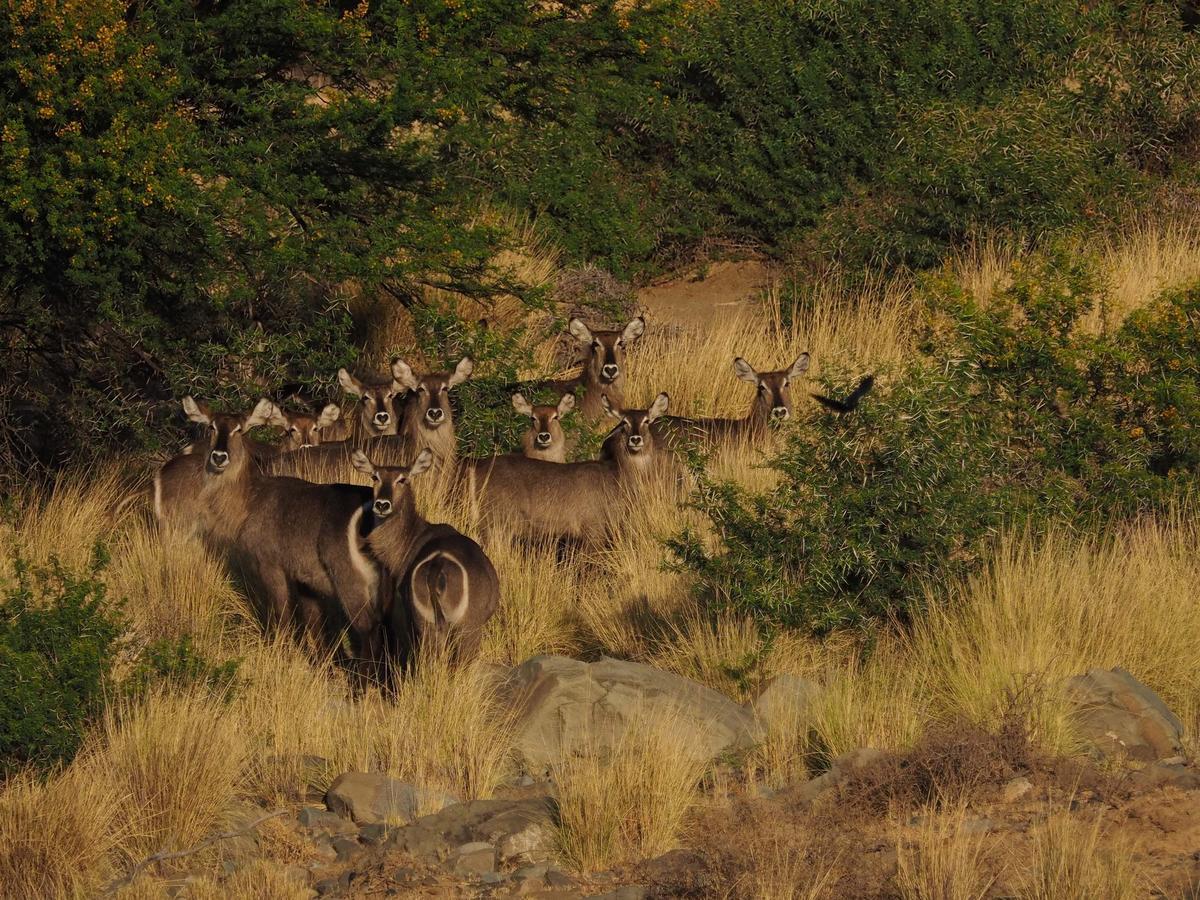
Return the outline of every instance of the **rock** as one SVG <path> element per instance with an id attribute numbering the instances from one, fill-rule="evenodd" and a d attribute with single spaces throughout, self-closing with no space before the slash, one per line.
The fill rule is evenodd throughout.
<path id="1" fill-rule="evenodd" d="M 483 842 L 471 842 L 458 847 L 451 855 L 447 862 L 448 868 L 457 875 L 480 875 L 495 872 L 496 849 L 493 845 Z"/>
<path id="2" fill-rule="evenodd" d="M 544 769 L 564 756 L 599 743 L 601 750 L 612 743 L 637 716 L 679 716 L 694 746 L 709 759 L 729 750 L 748 748 L 757 741 L 760 731 L 752 713 L 713 690 L 685 678 L 638 663 L 606 658 L 590 663 L 564 657 L 543 655 L 531 658 L 513 672 L 504 689 L 517 714 L 516 747 L 531 769 Z"/>
<path id="3" fill-rule="evenodd" d="M 327 878 L 315 883 L 314 888 L 319 896 L 324 896 L 338 892 L 342 886 L 339 878 Z"/>
<path id="4" fill-rule="evenodd" d="M 1066 682 L 1066 695 L 1074 707 L 1073 721 L 1078 734 L 1089 746 L 1094 755 L 1106 758 L 1128 757 L 1137 761 L 1150 762 L 1181 754 L 1182 724 L 1156 693 L 1136 680 L 1125 670 L 1117 668 L 1112 670 L 1092 669 L 1085 675 L 1073 677 Z"/>
<path id="5" fill-rule="evenodd" d="M 1149 765 L 1133 773 L 1131 780 L 1136 788 L 1147 790 L 1171 787 L 1181 790 L 1193 790 L 1200 789 L 1200 775 L 1193 769 L 1181 764 L 1171 764 L 1161 761 Z"/>
<path id="6" fill-rule="evenodd" d="M 358 825 L 414 821 L 422 805 L 439 809 L 456 802 L 455 798 L 438 792 L 423 790 L 380 773 L 347 772 L 339 776 L 330 787 L 325 799 L 328 809 L 333 813 L 350 818 Z"/>
<path id="7" fill-rule="evenodd" d="M 1006 783 L 1001 793 L 1001 801 L 1005 803 L 1013 803 L 1021 799 L 1031 792 L 1033 788 L 1032 784 L 1028 779 L 1021 777 L 1013 779 Z"/>
<path id="8" fill-rule="evenodd" d="M 422 818 L 388 838 L 388 844 L 420 857 L 439 859 L 449 853 L 451 847 L 473 842 L 484 842 L 496 848 L 502 863 L 540 862 L 549 858 L 552 844 L 554 806 L 549 797 L 514 800 L 480 800 L 448 806 L 437 813 Z"/>
<path id="9" fill-rule="evenodd" d="M 804 710 L 821 691 L 816 683 L 797 675 L 784 673 L 769 680 L 748 705 L 763 727 L 767 730 L 792 727 Z"/>
<path id="10" fill-rule="evenodd" d="M 399 826 L 390 825 L 378 823 L 363 825 L 358 832 L 360 841 L 369 846 L 373 846 L 382 843 L 388 839 L 391 835 L 397 831 Z"/>
<path id="11" fill-rule="evenodd" d="M 300 824 L 305 827 L 315 830 L 321 830 L 331 834 L 339 835 L 352 833 L 356 830 L 355 826 L 351 821 L 325 809 L 310 806 L 302 808 L 297 817 Z"/>
<path id="12" fill-rule="evenodd" d="M 314 852 L 318 859 L 325 863 L 333 862 L 337 857 L 337 852 L 334 848 L 330 840 L 323 838 L 314 843 Z"/>
<path id="13" fill-rule="evenodd" d="M 358 855 L 363 851 L 362 845 L 350 838 L 341 837 L 336 839 L 332 843 L 332 847 L 336 853 L 336 857 L 339 862 L 346 862 Z"/>
<path id="14" fill-rule="evenodd" d="M 856 748 L 834 759 L 828 771 L 801 785 L 797 792 L 797 798 L 803 802 L 813 802 L 821 795 L 838 786 L 848 774 L 877 762 L 887 756 L 883 752 L 872 748 Z"/>
<path id="15" fill-rule="evenodd" d="M 575 888 L 577 884 L 576 880 L 564 871 L 556 868 L 549 868 L 544 877 L 544 881 L 549 888 L 559 890 L 566 890 Z"/>
<path id="16" fill-rule="evenodd" d="M 298 865 L 293 864 L 287 866 L 284 870 L 283 874 L 286 879 L 303 885 L 308 885 L 310 875 L 308 870 Z"/>

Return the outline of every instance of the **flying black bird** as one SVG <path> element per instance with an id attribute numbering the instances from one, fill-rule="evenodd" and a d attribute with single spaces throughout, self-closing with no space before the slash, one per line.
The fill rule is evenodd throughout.
<path id="1" fill-rule="evenodd" d="M 874 375 L 866 375 L 846 398 L 841 400 L 813 393 L 811 396 L 823 406 L 840 414 L 846 414 L 856 409 L 862 397 L 870 391 L 874 383 Z"/>

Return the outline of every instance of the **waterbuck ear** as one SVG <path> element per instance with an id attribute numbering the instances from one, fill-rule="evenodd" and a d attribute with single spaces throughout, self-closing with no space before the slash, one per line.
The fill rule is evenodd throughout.
<path id="1" fill-rule="evenodd" d="M 526 416 L 532 416 L 533 412 L 532 406 L 524 397 L 521 393 L 517 393 L 512 396 L 512 407 L 520 414 Z"/>
<path id="2" fill-rule="evenodd" d="M 391 368 L 392 374 L 395 381 L 404 388 L 411 390 L 416 390 L 419 386 L 419 382 L 412 370 L 402 359 L 397 358 L 392 361 Z"/>
<path id="3" fill-rule="evenodd" d="M 567 393 L 561 397 L 557 406 L 558 415 L 562 416 L 574 409 L 576 404 L 576 399 L 574 393 Z"/>
<path id="4" fill-rule="evenodd" d="M 315 424 L 315 428 L 319 430 L 330 426 L 340 418 L 341 414 L 340 406 L 330 403 L 323 408 L 320 413 Z"/>
<path id="5" fill-rule="evenodd" d="M 267 422 L 267 424 L 285 429 L 289 427 L 290 421 L 282 409 L 276 404 L 272 403 L 272 410 Z"/>
<path id="6" fill-rule="evenodd" d="M 432 466 L 433 460 L 433 452 L 428 448 L 423 448 L 412 464 L 408 474 L 410 478 L 418 475 L 426 471 Z"/>
<path id="7" fill-rule="evenodd" d="M 608 394 L 601 394 L 601 405 L 606 414 L 614 418 L 620 419 L 622 416 L 622 412 L 614 409 L 607 395 Z"/>
<path id="8" fill-rule="evenodd" d="M 350 374 L 347 369 L 341 368 L 338 372 L 338 381 L 340 385 L 346 393 L 356 396 L 365 396 L 365 389 L 363 383 Z"/>
<path id="9" fill-rule="evenodd" d="M 574 318 L 570 320 L 568 327 L 569 332 L 582 344 L 590 344 L 593 339 L 592 333 L 580 318 Z"/>
<path id="10" fill-rule="evenodd" d="M 274 404 L 268 398 L 260 398 L 251 412 L 243 421 L 243 428 L 248 429 L 270 423 L 278 412 Z"/>
<path id="11" fill-rule="evenodd" d="M 365 475 L 370 476 L 374 475 L 376 470 L 375 466 L 362 450 L 355 450 L 351 457 L 351 461 L 354 468 L 359 472 Z"/>
<path id="12" fill-rule="evenodd" d="M 181 402 L 184 410 L 189 420 L 195 422 L 206 425 L 211 424 L 211 413 L 207 404 L 203 404 L 196 401 L 192 396 L 188 395 L 183 398 Z"/>
<path id="13" fill-rule="evenodd" d="M 665 392 L 661 392 L 655 399 L 655 400 L 648 410 L 646 422 L 652 423 L 667 412 L 669 401 L 669 395 Z"/>
<path id="14" fill-rule="evenodd" d="M 733 363 L 733 367 L 736 377 L 741 380 L 756 384 L 758 383 L 758 377 L 757 373 L 752 366 L 741 357 L 736 357 Z"/>
<path id="15" fill-rule="evenodd" d="M 448 380 L 448 386 L 452 388 L 464 382 L 471 376 L 474 366 L 473 361 L 468 357 L 464 357 L 457 365 L 454 371 Z"/>
<path id="16" fill-rule="evenodd" d="M 625 327 L 622 334 L 622 340 L 627 344 L 631 344 L 641 337 L 645 329 L 645 321 L 642 316 L 638 316 L 629 322 Z"/>
<path id="17" fill-rule="evenodd" d="M 798 357 L 789 369 L 788 376 L 791 378 L 797 377 L 807 371 L 809 367 L 810 355 L 808 352 L 804 352 Z"/>

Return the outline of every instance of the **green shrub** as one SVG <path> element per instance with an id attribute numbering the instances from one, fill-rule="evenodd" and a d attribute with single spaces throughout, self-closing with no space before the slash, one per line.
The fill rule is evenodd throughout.
<path id="1" fill-rule="evenodd" d="M 130 694 L 141 695 L 158 685 L 167 684 L 181 687 L 204 686 L 221 696 L 228 697 L 237 689 L 239 660 L 232 660 L 216 663 L 195 647 L 190 636 L 186 635 L 178 639 L 163 639 L 150 644 L 139 653 L 137 662 L 122 684 L 123 691 Z"/>
<path id="2" fill-rule="evenodd" d="M 679 564 L 696 575 L 705 599 L 772 623 L 819 631 L 910 618 L 927 582 L 964 576 L 986 558 L 991 538 L 1000 528 L 1064 521 L 1084 529 L 1147 510 L 1162 510 L 1200 486 L 1200 328 L 1200 287 L 1164 295 L 1113 331 L 1090 332 L 1082 322 L 1104 299 L 1104 290 L 1088 258 L 1063 247 L 1018 263 L 1011 285 L 979 304 L 944 273 L 924 279 L 921 291 L 928 316 L 922 359 L 881 375 L 879 385 L 851 415 L 824 415 L 792 433 L 773 464 L 783 477 L 775 489 L 758 495 L 702 477 L 695 502 L 712 521 L 719 543 L 710 550 L 696 534 L 684 533 L 669 543 Z"/>
<path id="3" fill-rule="evenodd" d="M 106 600 L 104 585 L 97 578 L 98 568 L 77 577 L 56 566 L 36 571 L 16 561 L 17 582 L 0 597 L 0 771 L 7 772 L 29 765 L 46 768 L 71 759 L 79 748 L 86 728 L 101 713 L 106 693 L 111 689 L 113 666 L 124 626 L 117 610 Z"/>

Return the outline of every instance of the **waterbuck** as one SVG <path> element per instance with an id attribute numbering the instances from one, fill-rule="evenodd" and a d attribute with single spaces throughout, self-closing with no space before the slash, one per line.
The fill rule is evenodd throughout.
<path id="1" fill-rule="evenodd" d="M 639 316 L 628 322 L 622 330 L 593 331 L 579 318 L 572 318 L 567 328 L 583 348 L 582 371 L 576 378 L 538 383 L 533 387 L 553 390 L 559 395 L 584 393 L 579 405 L 580 414 L 591 422 L 599 421 L 605 413 L 600 399 L 606 395 L 613 407 L 624 407 L 625 363 L 627 350 L 645 331 L 645 319 Z"/>
<path id="2" fill-rule="evenodd" d="M 566 437 L 562 427 L 562 418 L 575 407 L 575 396 L 569 393 L 562 395 L 557 405 L 531 405 L 521 393 L 512 396 L 512 405 L 517 412 L 532 419 L 531 424 L 522 437 L 522 452 L 527 457 L 561 464 L 566 461 Z"/>
<path id="3" fill-rule="evenodd" d="M 370 487 L 345 484 L 315 484 L 295 478 L 263 474 L 253 461 L 245 439 L 245 430 L 270 421 L 275 406 L 264 399 L 248 417 L 214 414 L 188 396 L 183 405 L 192 420 L 208 424 L 214 435 L 208 455 L 191 454 L 204 464 L 191 467 L 200 473 L 200 490 L 196 503 L 206 535 L 228 550 L 231 561 L 263 603 L 264 620 L 269 629 L 290 629 L 302 622 L 311 632 L 338 619 L 349 628 L 352 651 L 359 659 L 376 659 L 380 646 L 380 620 L 376 595 L 378 580 L 375 566 L 362 549 L 362 540 L 385 514 L 380 512 Z"/>
<path id="4" fill-rule="evenodd" d="M 429 448 L 439 460 L 454 460 L 457 455 L 454 421 L 449 395 L 450 390 L 466 381 L 472 375 L 474 364 L 470 357 L 463 357 L 452 372 L 439 372 L 417 376 L 403 359 L 394 359 L 391 367 L 396 389 L 408 391 L 402 411 L 402 421 L 397 432 L 406 450 L 406 459 L 421 448 Z"/>
<path id="5" fill-rule="evenodd" d="M 352 433 L 344 436 L 365 438 L 397 434 L 399 419 L 398 411 L 403 401 L 404 388 L 392 380 L 380 380 L 364 381 L 351 374 L 343 367 L 338 373 L 339 384 L 347 394 L 360 397 L 360 409 L 358 417 L 347 422 Z"/>
<path id="6" fill-rule="evenodd" d="M 276 407 L 279 414 L 276 422 L 285 432 L 279 448 L 285 452 L 310 448 L 327 442 L 340 440 L 342 435 L 334 429 L 341 416 L 341 411 L 338 405 L 329 403 L 315 416 L 304 413 L 294 413 Z"/>
<path id="7" fill-rule="evenodd" d="M 625 492 L 638 487 L 642 476 L 655 470 L 659 448 L 651 427 L 667 410 L 669 397 L 662 392 L 647 411 L 621 411 L 619 422 L 605 443 L 610 455 L 600 460 L 569 463 L 553 463 L 514 454 L 464 462 L 463 485 L 479 503 L 489 525 L 510 521 L 533 536 L 587 544 L 602 544 L 621 507 Z"/>
<path id="8" fill-rule="evenodd" d="M 739 379 L 756 385 L 757 391 L 749 410 L 743 418 L 697 418 L 666 416 L 657 424 L 656 431 L 672 448 L 677 449 L 691 442 L 706 445 L 761 439 L 773 423 L 780 423 L 790 418 L 793 410 L 791 383 L 804 374 L 809 367 L 810 355 L 805 351 L 786 369 L 759 373 L 740 356 L 733 361 L 734 372 Z"/>
<path id="9" fill-rule="evenodd" d="M 456 661 L 471 659 L 477 654 L 484 626 L 499 605 L 499 580 L 493 565 L 478 544 L 446 524 L 430 524 L 417 513 L 409 481 L 431 467 L 435 455 L 426 447 L 417 456 L 411 466 L 377 467 L 361 450 L 353 455 L 354 466 L 373 480 L 376 508 L 383 502 L 389 514 L 386 521 L 372 532 L 366 543 L 384 570 L 381 604 L 394 655 L 401 669 L 406 668 L 418 648 L 432 644 L 447 647 Z"/>

